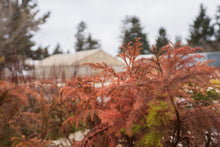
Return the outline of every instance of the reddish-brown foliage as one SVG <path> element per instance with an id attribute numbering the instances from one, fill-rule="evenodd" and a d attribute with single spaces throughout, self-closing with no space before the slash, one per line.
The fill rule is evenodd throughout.
<path id="1" fill-rule="evenodd" d="M 15 84 L 4 81 L 0 81 L 0 146 L 44 146 L 48 145 L 48 141 L 57 139 L 61 137 L 66 137 L 72 146 L 115 146 L 119 144 L 126 146 L 176 146 L 180 145 L 191 146 L 217 146 L 219 143 L 220 126 L 219 113 L 219 93 L 214 90 L 210 90 L 210 79 L 215 78 L 215 68 L 207 65 L 210 61 L 202 63 L 197 61 L 198 58 L 203 58 L 198 54 L 194 54 L 199 48 L 192 48 L 188 46 L 174 45 L 170 43 L 157 52 L 153 45 L 152 51 L 155 56 L 149 59 L 145 58 L 138 58 L 141 45 L 138 38 L 135 43 L 124 44 L 123 51 L 118 55 L 125 63 L 124 71 L 116 73 L 113 68 L 104 63 L 88 63 L 92 68 L 100 71 L 100 75 L 95 77 L 77 77 L 66 83 L 65 87 L 59 88 L 56 83 L 49 81 L 38 81 L 21 84 Z M 69 134 L 83 128 L 87 128 L 91 131 L 86 135 L 82 141 L 78 142 L 69 138 Z"/>
<path id="2" fill-rule="evenodd" d="M 0 146 L 12 146 L 12 140 L 14 141 L 14 146 L 23 146 L 23 144 L 33 143 L 35 147 L 38 141 L 39 146 L 41 146 L 47 142 L 47 140 L 55 139 L 60 136 L 68 136 L 69 132 L 65 132 L 61 130 L 62 124 L 69 114 L 65 112 L 65 108 L 61 105 L 60 101 L 56 96 L 59 90 L 57 86 L 51 82 L 46 81 L 42 82 L 21 84 L 15 84 L 8 82 L 4 81 L 0 81 Z M 16 140 L 22 137 L 24 140 L 21 139 L 18 143 Z M 14 139 L 11 140 L 12 137 L 18 137 Z M 21 136 L 26 136 L 25 139 Z"/>
<path id="3" fill-rule="evenodd" d="M 123 52 L 118 56 L 122 58 L 126 65 L 123 72 L 116 73 L 113 68 L 107 66 L 105 63 L 89 64 L 92 68 L 101 70 L 102 76 L 89 78 L 76 78 L 61 90 L 61 98 L 70 111 L 74 114 L 64 122 L 63 126 L 69 123 L 74 123 L 78 124 L 94 122 L 89 126 L 91 131 L 79 145 L 84 146 L 93 145 L 97 143 L 97 138 L 102 136 L 108 146 L 114 146 L 120 143 L 130 146 L 137 144 L 142 137 L 151 130 L 146 127 L 146 117 L 148 114 L 150 101 L 156 103 L 163 101 L 167 106 L 166 112 L 169 112 L 169 122 L 156 127 L 154 131 L 156 133 L 163 134 L 160 141 L 163 144 L 169 146 L 176 146 L 179 144 L 193 145 L 197 144 L 202 145 L 213 142 L 213 137 L 217 142 L 219 130 L 219 121 L 217 113 L 213 111 L 214 107 L 211 102 L 209 107 L 201 105 L 202 102 L 197 101 L 191 97 L 192 85 L 199 87 L 201 92 L 205 90 L 209 84 L 209 80 L 214 77 L 214 68 L 207 65 L 210 61 L 202 63 L 196 61 L 196 58 L 202 58 L 202 55 L 194 54 L 199 49 L 184 46 L 169 44 L 162 48 L 158 54 L 155 47 L 151 48 L 155 56 L 150 59 L 145 58 L 137 59 L 141 46 L 138 38 L 134 44 L 130 43 L 123 46 Z M 137 123 L 143 127 L 137 131 L 132 130 Z M 206 138 L 210 138 L 210 133 L 212 137 L 211 141 Z M 112 84 L 105 85 L 106 81 Z M 97 88 L 97 84 L 103 85 Z M 206 120 L 200 123 L 201 119 Z M 184 98 L 184 102 L 180 101 Z M 187 107 L 194 106 L 191 108 Z M 213 119 L 216 121 L 211 121 Z"/>

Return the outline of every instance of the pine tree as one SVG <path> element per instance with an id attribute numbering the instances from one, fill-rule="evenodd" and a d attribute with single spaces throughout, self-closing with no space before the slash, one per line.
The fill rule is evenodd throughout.
<path id="1" fill-rule="evenodd" d="M 49 16 L 50 12 L 46 14 L 41 17 L 37 16 L 39 15 L 39 11 L 37 8 L 37 2 L 34 0 L 1 0 L 0 3 L 0 7 L 1 11 L 0 16 L 0 57 L 4 58 L 4 63 L 0 63 L 0 71 L 1 71 L 5 68 L 7 68 L 12 71 L 13 70 L 17 70 L 17 72 L 22 69 L 16 67 L 25 60 L 25 59 L 32 56 L 33 52 L 31 48 L 36 44 L 31 40 L 35 32 L 39 29 L 39 25 L 43 24 Z"/>
<path id="2" fill-rule="evenodd" d="M 85 22 L 82 21 L 82 23 L 81 21 L 77 27 L 77 33 L 75 35 L 76 41 L 75 45 L 75 49 L 76 51 L 80 51 L 84 50 L 84 44 L 86 39 L 85 35 L 86 36 L 85 32 L 86 26 Z"/>
<path id="3" fill-rule="evenodd" d="M 164 46 L 168 44 L 169 42 L 167 38 L 166 32 L 165 28 L 161 27 L 159 30 L 159 35 L 157 39 L 156 40 L 156 48 L 158 52 L 163 46 Z"/>
<path id="4" fill-rule="evenodd" d="M 58 43 L 54 50 L 53 55 L 56 54 L 62 54 L 63 53 L 60 48 L 60 45 Z"/>
<path id="5" fill-rule="evenodd" d="M 215 40 L 218 42 L 220 42 L 220 6 L 218 6 L 218 7 L 215 18 L 216 20 L 216 21 L 215 25 L 217 29 L 216 28 L 215 35 Z"/>
<path id="6" fill-rule="evenodd" d="M 41 60 L 49 56 L 48 50 L 49 46 L 45 47 L 38 47 L 38 49 L 34 51 L 31 52 L 33 52 L 31 58 L 34 60 Z"/>
<path id="7" fill-rule="evenodd" d="M 122 31 L 121 40 L 122 38 L 122 43 L 126 43 L 126 44 L 130 42 L 135 42 L 136 38 L 140 37 L 141 39 L 140 41 L 142 45 L 143 49 L 142 51 L 141 49 L 141 54 L 145 54 L 150 52 L 149 49 L 150 51 L 149 43 L 147 39 L 147 35 L 144 33 L 143 32 L 143 27 L 141 26 L 139 18 L 135 16 L 127 16 L 123 22 Z M 121 49 L 118 51 L 120 52 L 123 50 Z"/>
<path id="8" fill-rule="evenodd" d="M 87 34 L 86 30 L 87 28 L 87 26 L 85 22 L 81 21 L 77 27 L 77 33 L 75 35 L 76 42 L 75 45 L 75 50 L 78 51 L 88 50 L 100 48 L 100 45 L 98 41 L 92 38 L 91 34 Z"/>
<path id="9" fill-rule="evenodd" d="M 86 44 L 87 42 L 86 49 L 96 49 L 100 48 L 100 45 L 98 41 L 93 39 L 90 33 L 89 35 L 86 42 Z"/>
<path id="10" fill-rule="evenodd" d="M 211 26 L 211 18 L 206 14 L 206 10 L 202 4 L 201 3 L 200 10 L 199 15 L 198 15 L 193 23 L 194 24 L 190 26 L 190 38 L 187 40 L 189 45 L 194 46 L 194 47 L 197 46 L 202 47 L 210 41 L 211 41 L 212 36 L 213 38 L 214 28 L 212 24 Z"/>

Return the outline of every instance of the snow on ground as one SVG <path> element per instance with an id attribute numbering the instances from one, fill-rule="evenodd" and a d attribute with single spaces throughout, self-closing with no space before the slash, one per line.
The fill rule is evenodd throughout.
<path id="1" fill-rule="evenodd" d="M 69 139 L 72 141 L 73 140 L 77 141 L 81 141 L 84 137 L 84 136 L 91 130 L 87 129 L 83 131 L 78 131 L 69 135 Z M 68 139 L 64 138 L 59 138 L 61 139 L 55 140 L 53 141 L 52 146 L 63 146 L 67 147 L 71 146 L 70 141 L 69 143 Z"/>

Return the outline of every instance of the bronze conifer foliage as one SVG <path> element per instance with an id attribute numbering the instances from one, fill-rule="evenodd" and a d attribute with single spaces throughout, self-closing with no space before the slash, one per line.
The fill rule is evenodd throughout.
<path id="1" fill-rule="evenodd" d="M 48 140 L 54 140 L 65 137 L 72 146 L 115 146 L 119 144 L 123 146 L 177 146 L 181 144 L 185 146 L 215 146 L 219 144 L 220 121 L 219 120 L 219 103 L 220 95 L 218 91 L 218 86 L 209 84 L 211 79 L 216 77 L 215 68 L 207 65 L 212 61 L 201 62 L 197 62 L 202 56 L 196 53 L 199 48 L 192 48 L 188 46 L 174 45 L 171 43 L 165 46 L 157 53 L 155 46 L 151 47 L 154 54 L 153 58 L 138 58 L 139 53 L 142 48 L 139 37 L 135 43 L 123 44 L 123 50 L 118 56 L 124 61 L 125 65 L 123 72 L 115 72 L 114 68 L 110 67 L 105 63 L 86 63 L 91 67 L 100 71 L 100 75 L 93 77 L 77 77 L 66 83 L 65 87 L 59 88 L 56 83 L 46 80 L 19 84 L 15 84 L 4 81 L 0 81 L 0 140 L 1 145 L 6 145 L 5 140 L 8 145 L 19 146 L 25 145 L 42 146 L 52 143 Z M 88 134 L 79 142 L 70 139 L 69 134 L 86 128 L 90 130 Z M 216 84 L 219 80 L 214 80 Z"/>
<path id="2" fill-rule="evenodd" d="M 65 103 L 70 109 L 74 108 L 74 115 L 68 118 L 67 122 L 79 124 L 83 121 L 85 124 L 89 119 L 94 125 L 90 127 L 91 131 L 80 144 L 81 146 L 93 145 L 97 143 L 96 141 L 101 135 L 109 146 L 114 146 L 118 144 L 122 144 L 130 146 L 136 145 L 148 135 L 153 129 L 154 133 L 160 134 L 159 142 L 165 146 L 176 146 L 179 144 L 193 145 L 197 143 L 203 145 L 207 143 L 206 137 L 206 133 L 195 138 L 196 134 L 195 127 L 199 123 L 197 117 L 193 116 L 197 113 L 208 123 L 212 119 L 216 119 L 215 124 L 210 122 L 208 127 L 201 125 L 200 126 L 209 132 L 214 129 L 218 130 L 219 119 L 217 115 L 209 115 L 213 113 L 217 114 L 193 98 L 191 94 L 192 88 L 190 85 L 195 85 L 199 88 L 201 92 L 206 90 L 209 85 L 210 79 L 215 76 L 213 67 L 208 66 L 209 61 L 202 63 L 196 60 L 203 57 L 195 52 L 200 48 L 192 48 L 188 46 L 175 45 L 171 43 L 165 46 L 158 53 L 155 46 L 152 47 L 153 57 L 149 59 L 147 58 L 137 58 L 142 48 L 138 38 L 135 43 L 130 43 L 122 45 L 123 51 L 118 55 L 125 63 L 124 72 L 116 73 L 113 68 L 108 67 L 106 63 L 89 64 L 92 68 L 101 70 L 102 75 L 98 77 L 73 79 L 72 83 L 61 90 L 64 102 L 71 101 L 72 105 Z M 157 111 L 157 113 L 164 113 L 169 119 L 165 121 L 161 117 L 162 122 L 160 126 L 156 125 L 150 129 L 147 124 L 149 118 L 150 103 L 158 104 L 162 101 L 167 108 L 162 111 Z M 209 143 L 216 144 L 216 142 L 208 140 Z M 101 87 L 96 87 L 96 83 L 102 85 Z M 209 107 L 215 108 L 212 102 Z M 215 140 L 219 140 L 217 136 L 214 136 Z M 106 82 L 112 83 L 107 85 Z M 96 120 L 93 119 L 96 115 Z M 162 125 L 164 129 L 161 129 Z"/>

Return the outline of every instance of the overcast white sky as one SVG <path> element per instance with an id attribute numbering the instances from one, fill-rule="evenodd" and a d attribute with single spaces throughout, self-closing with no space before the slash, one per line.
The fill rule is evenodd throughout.
<path id="1" fill-rule="evenodd" d="M 189 25 L 193 23 L 193 21 L 199 12 L 199 7 L 202 2 L 207 9 L 207 14 L 211 17 L 213 17 L 220 2 L 219 0 L 38 0 L 40 13 L 44 13 L 50 10 L 51 15 L 46 24 L 42 25 L 40 30 L 34 38 L 38 45 L 46 46 L 50 44 L 50 53 L 57 43 L 59 43 L 63 51 L 71 50 L 69 51 L 74 53 L 74 35 L 76 32 L 76 27 L 80 21 L 85 21 L 88 27 L 88 31 L 92 34 L 93 38 L 99 40 L 104 51 L 114 56 L 117 54 L 118 48 L 121 45 L 120 38 L 122 22 L 126 15 L 139 17 L 141 24 L 144 28 L 144 32 L 147 33 L 150 44 L 154 44 L 158 34 L 158 30 L 162 25 L 166 30 L 171 41 L 175 41 L 175 36 L 181 35 L 184 41 L 189 35 Z"/>

